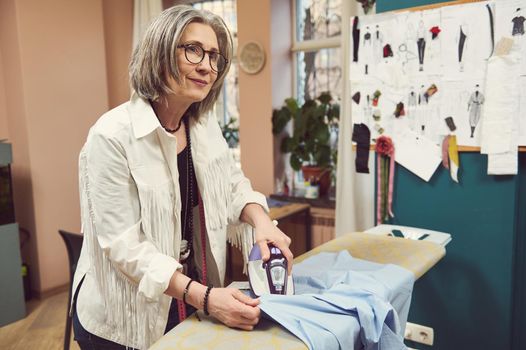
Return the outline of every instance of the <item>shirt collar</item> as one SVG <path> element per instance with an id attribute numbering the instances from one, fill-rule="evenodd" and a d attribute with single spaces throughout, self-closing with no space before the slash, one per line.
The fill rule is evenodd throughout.
<path id="1" fill-rule="evenodd" d="M 144 99 L 140 97 L 134 92 L 131 97 L 129 110 L 132 127 L 134 135 L 137 139 L 145 136 L 149 134 L 158 128 L 162 128 L 160 123 L 149 101 Z"/>

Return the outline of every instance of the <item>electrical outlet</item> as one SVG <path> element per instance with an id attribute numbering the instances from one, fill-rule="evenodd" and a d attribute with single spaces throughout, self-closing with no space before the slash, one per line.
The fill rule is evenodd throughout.
<path id="1" fill-rule="evenodd" d="M 427 345 L 433 345 L 434 337 L 434 332 L 432 328 L 408 322 L 407 321 L 404 338 L 412 341 Z"/>

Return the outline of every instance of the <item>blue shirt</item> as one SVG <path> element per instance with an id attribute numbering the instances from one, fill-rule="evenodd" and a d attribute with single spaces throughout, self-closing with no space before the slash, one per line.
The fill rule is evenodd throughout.
<path id="1" fill-rule="evenodd" d="M 407 349 L 403 343 L 403 335 L 409 309 L 414 281 L 414 276 L 410 271 L 394 265 L 384 265 L 353 258 L 346 250 L 338 253 L 321 253 L 307 259 L 293 267 L 295 294 L 291 296 L 275 295 L 265 295 L 261 297 L 260 307 L 266 317 L 273 319 L 303 341 L 311 349 Z"/>

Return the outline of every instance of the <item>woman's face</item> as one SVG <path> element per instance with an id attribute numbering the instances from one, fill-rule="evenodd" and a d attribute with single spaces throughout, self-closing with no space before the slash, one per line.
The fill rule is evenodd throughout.
<path id="1" fill-rule="evenodd" d="M 181 82 L 179 85 L 173 78 L 169 77 L 170 88 L 174 91 L 176 97 L 182 102 L 192 103 L 202 101 L 208 94 L 217 78 L 218 74 L 211 69 L 208 53 L 205 53 L 205 57 L 200 63 L 196 64 L 189 62 L 185 56 L 185 48 L 181 47 L 177 49 L 178 67 L 180 74 Z M 214 51 L 219 52 L 219 47 L 216 35 L 212 28 L 208 25 L 200 23 L 190 23 L 186 28 L 181 37 L 179 45 L 192 44 L 200 46 L 206 51 Z"/>

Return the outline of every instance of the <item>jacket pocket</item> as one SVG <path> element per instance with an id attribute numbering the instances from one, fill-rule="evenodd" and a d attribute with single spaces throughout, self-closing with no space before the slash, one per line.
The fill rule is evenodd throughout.
<path id="1" fill-rule="evenodd" d="M 179 221 L 179 215 L 176 208 L 181 206 L 177 203 L 181 200 L 175 194 L 174 186 L 168 169 L 165 165 L 156 167 L 142 167 L 131 170 L 133 176 L 136 183 L 139 197 L 140 210 L 141 230 L 149 241 L 153 243 L 161 253 L 174 257 L 175 248 L 174 243 L 175 224 Z"/>

